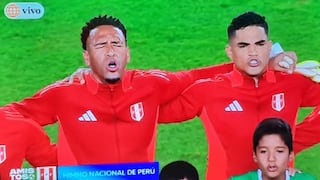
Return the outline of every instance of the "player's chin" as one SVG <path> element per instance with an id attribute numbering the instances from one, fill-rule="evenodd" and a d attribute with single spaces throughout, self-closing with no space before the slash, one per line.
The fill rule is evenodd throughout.
<path id="1" fill-rule="evenodd" d="M 264 69 L 258 67 L 256 68 L 249 68 L 246 73 L 250 76 L 255 77 L 261 76 L 265 71 Z"/>
<path id="2" fill-rule="evenodd" d="M 121 74 L 118 72 L 109 72 L 105 74 L 104 78 L 107 79 L 121 79 Z"/>
<path id="3" fill-rule="evenodd" d="M 269 179 L 275 179 L 279 177 L 280 175 L 280 173 L 278 172 L 267 172 L 266 175 Z"/>

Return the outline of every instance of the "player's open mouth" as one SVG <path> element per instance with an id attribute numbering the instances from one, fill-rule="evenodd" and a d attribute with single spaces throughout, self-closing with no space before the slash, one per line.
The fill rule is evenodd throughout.
<path id="1" fill-rule="evenodd" d="M 251 59 L 248 63 L 249 66 L 252 67 L 256 67 L 260 65 L 260 62 L 256 59 Z"/>
<path id="2" fill-rule="evenodd" d="M 107 65 L 108 70 L 112 72 L 117 71 L 118 67 L 116 63 L 117 62 L 112 61 L 110 63 L 109 61 L 108 67 Z"/>
<path id="3" fill-rule="evenodd" d="M 277 166 L 271 166 L 269 165 L 267 169 L 268 169 L 269 172 L 275 172 L 277 170 Z"/>

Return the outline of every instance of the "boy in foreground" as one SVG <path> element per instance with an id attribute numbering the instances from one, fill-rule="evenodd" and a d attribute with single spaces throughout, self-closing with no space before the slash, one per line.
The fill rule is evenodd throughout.
<path id="1" fill-rule="evenodd" d="M 291 129 L 288 123 L 281 119 L 275 118 L 267 118 L 260 123 L 255 130 L 253 137 L 253 157 L 254 161 L 258 164 L 259 170 L 251 171 L 245 174 L 240 175 L 231 177 L 230 180 L 295 180 L 315 180 L 316 178 L 308 174 L 304 173 L 297 173 L 293 176 L 289 176 L 287 169 L 288 167 L 288 163 L 294 158 L 293 149 L 292 136 Z"/>

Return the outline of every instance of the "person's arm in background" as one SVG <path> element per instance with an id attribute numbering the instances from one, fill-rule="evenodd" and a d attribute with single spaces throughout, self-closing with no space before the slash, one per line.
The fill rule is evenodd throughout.
<path id="1" fill-rule="evenodd" d="M 295 153 L 297 153 L 316 144 L 320 142 L 320 105 L 317 106 L 303 121 L 296 126 L 296 134 L 294 140 L 295 145 L 294 147 Z M 319 83 L 320 81 L 320 63 L 317 61 L 305 61 L 303 62 L 298 64 L 296 70 L 299 73 L 303 74 L 308 77 L 309 77 L 314 81 Z M 318 94 L 315 94 L 315 97 L 319 97 L 320 92 L 318 90 Z M 308 141 L 305 140 L 307 139 Z"/>
<path id="2" fill-rule="evenodd" d="M 301 123 L 297 124 L 296 129 L 294 140 L 294 153 L 298 153 L 304 149 L 306 149 L 320 142 L 320 105 L 314 109 Z"/>
<path id="3" fill-rule="evenodd" d="M 44 166 L 56 166 L 58 165 L 57 154 L 57 148 L 56 144 L 52 144 L 49 137 L 48 137 L 46 133 L 36 122 L 26 120 L 22 120 L 27 124 L 26 135 L 28 135 L 29 146 L 28 147 L 25 155 L 25 159 L 33 166 L 35 167 Z"/>
<path id="4" fill-rule="evenodd" d="M 295 130 L 294 145 L 294 152 L 297 153 L 315 144 L 320 142 L 320 113 L 319 115 L 320 98 L 319 93 L 320 95 L 320 83 L 317 83 L 307 78 L 303 79 L 307 82 L 302 84 L 305 90 L 303 93 L 303 99 L 302 97 L 301 107 L 317 107 L 314 111 L 307 116 L 302 122 L 297 125 Z"/>
<path id="5" fill-rule="evenodd" d="M 294 153 L 298 153 L 304 149 L 306 149 L 320 142 L 320 107 L 319 102 L 316 108 L 300 123 L 296 127 L 295 131 L 294 144 Z M 320 90 L 319 86 L 320 78 L 320 63 L 317 61 L 312 61 L 308 60 L 310 61 L 305 61 L 297 64 L 296 72 L 302 74 L 307 77 L 311 79 L 315 82 L 313 86 L 311 86 L 310 90 L 305 93 L 307 99 L 304 103 L 307 107 L 309 102 L 315 101 L 320 98 Z"/>
<path id="6" fill-rule="evenodd" d="M 319 83 L 320 81 L 320 62 L 316 60 L 306 60 L 299 63 L 297 63 L 297 57 L 294 51 L 284 51 L 279 43 L 274 43 L 270 54 L 269 68 L 278 71 L 286 72 L 290 74 L 294 72 L 301 74 L 307 77 L 308 77 L 314 81 Z"/>

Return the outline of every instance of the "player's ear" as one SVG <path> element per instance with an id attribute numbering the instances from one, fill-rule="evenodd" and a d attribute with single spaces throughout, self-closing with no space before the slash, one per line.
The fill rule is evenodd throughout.
<path id="1" fill-rule="evenodd" d="M 83 57 L 84 61 L 87 66 L 90 66 L 90 60 L 89 55 L 87 50 L 84 50 L 83 53 Z"/>
<path id="2" fill-rule="evenodd" d="M 253 158 L 254 162 L 258 163 L 257 162 L 257 158 L 255 152 L 253 152 Z"/>
<path id="3" fill-rule="evenodd" d="M 294 159 L 294 152 L 292 152 L 294 151 L 290 152 L 289 157 L 289 162 L 293 161 Z"/>
<path id="4" fill-rule="evenodd" d="M 130 61 L 130 51 L 129 47 L 127 47 L 126 58 L 126 62 L 129 63 Z"/>
<path id="5" fill-rule="evenodd" d="M 228 43 L 225 48 L 225 51 L 228 57 L 231 61 L 233 61 L 232 54 L 232 48 Z"/>
<path id="6" fill-rule="evenodd" d="M 273 45 L 271 40 L 268 40 L 267 43 L 269 51 L 270 53 L 272 49 L 272 45 Z"/>

